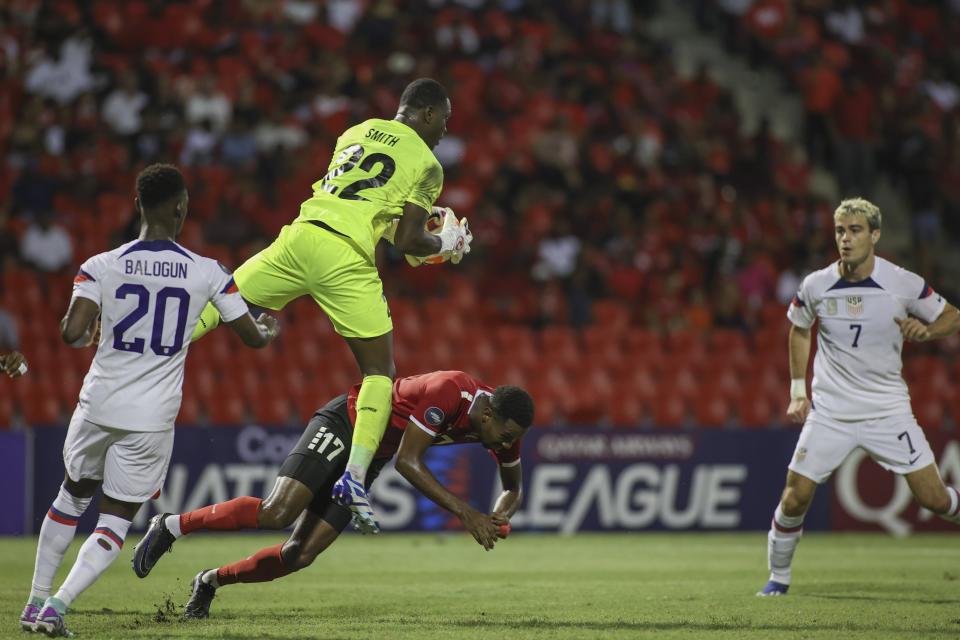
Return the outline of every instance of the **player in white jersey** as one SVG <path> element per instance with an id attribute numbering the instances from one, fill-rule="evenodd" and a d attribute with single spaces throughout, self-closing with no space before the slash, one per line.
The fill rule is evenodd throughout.
<path id="1" fill-rule="evenodd" d="M 874 255 L 880 237 L 881 215 L 877 206 L 860 198 L 842 201 L 834 215 L 839 261 L 806 277 L 787 314 L 792 324 L 789 340 L 789 361 L 792 380 L 787 418 L 804 425 L 789 467 L 785 486 L 768 535 L 768 563 L 771 573 L 768 583 L 758 595 L 785 595 L 791 582 L 791 562 L 802 531 L 803 520 L 818 484 L 826 481 L 851 451 L 860 447 L 881 466 L 905 478 L 919 505 L 950 521 L 960 523 L 960 492 L 944 484 L 927 441 L 912 412 L 908 390 L 901 374 L 903 340 L 928 341 L 949 336 L 960 330 L 960 312 L 940 296 L 919 276 Z M 815 321 L 819 322 L 811 401 L 807 397 L 805 380 L 811 342 L 810 330 Z"/>
<path id="2" fill-rule="evenodd" d="M 277 320 L 264 314 L 254 321 L 229 274 L 217 262 L 187 250 L 174 241 L 187 215 L 188 197 L 182 174 L 172 165 L 152 165 L 138 175 L 136 205 L 142 219 L 139 239 L 86 260 L 75 277 L 73 295 L 60 329 L 64 342 L 79 348 L 97 342 L 96 354 L 83 384 L 64 444 L 65 480 L 41 527 L 31 594 L 20 620 L 21 628 L 69 637 L 63 617 L 68 605 L 106 569 L 118 555 L 131 522 L 142 503 L 159 492 L 166 474 L 173 445 L 175 419 L 179 411 L 185 359 L 192 332 L 206 303 L 211 302 L 247 346 L 260 348 L 272 341 L 278 333 Z M 73 537 L 78 520 L 98 487 L 103 487 L 99 518 L 94 533 L 85 541 L 64 583 L 51 598 L 53 577 Z"/>

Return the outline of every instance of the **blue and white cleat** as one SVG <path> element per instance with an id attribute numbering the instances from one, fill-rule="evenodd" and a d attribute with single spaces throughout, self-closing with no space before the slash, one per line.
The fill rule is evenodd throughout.
<path id="1" fill-rule="evenodd" d="M 135 546 L 132 562 L 132 567 L 136 575 L 141 578 L 145 578 L 163 555 L 171 550 L 176 539 L 168 530 L 165 523 L 166 517 L 172 514 L 166 513 L 161 513 L 152 518 L 148 529 L 141 541 Z"/>
<path id="2" fill-rule="evenodd" d="M 45 606 L 37 616 L 34 631 L 43 633 L 50 637 L 64 637 L 71 638 L 75 635 L 66 628 L 63 615 L 51 606 Z"/>
<path id="3" fill-rule="evenodd" d="M 346 471 L 334 485 L 332 492 L 332 499 L 339 504 L 348 507 L 353 513 L 351 521 L 355 529 L 365 534 L 377 534 L 380 530 L 376 518 L 363 485 L 355 480 L 350 472 Z"/>
<path id="4" fill-rule="evenodd" d="M 32 603 L 27 603 L 24 608 L 20 617 L 19 622 L 22 630 L 28 632 L 34 632 L 38 615 L 40 612 L 40 607 Z"/>
<path id="5" fill-rule="evenodd" d="M 764 597 L 769 596 L 782 596 L 787 594 L 790 585 L 770 580 L 761 591 L 760 591 L 755 595 Z"/>

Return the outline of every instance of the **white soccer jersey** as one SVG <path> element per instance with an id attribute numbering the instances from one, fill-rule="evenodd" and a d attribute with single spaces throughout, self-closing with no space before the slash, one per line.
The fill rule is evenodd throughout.
<path id="1" fill-rule="evenodd" d="M 845 281 L 839 274 L 839 262 L 806 276 L 786 315 L 795 326 L 808 329 L 819 318 L 818 347 L 814 363 L 813 404 L 816 411 L 838 420 L 863 420 L 912 413 L 908 391 L 901 374 L 903 337 L 895 318 L 904 319 L 910 314 L 927 323 L 934 321 L 945 308 L 946 302 L 928 286 L 922 278 L 877 256 L 870 277 L 857 282 Z"/>
<path id="2" fill-rule="evenodd" d="M 192 334 L 205 305 L 212 301 L 226 323 L 241 317 L 248 310 L 231 276 L 214 260 L 200 256 L 169 240 L 136 240 L 111 251 L 96 255 L 84 262 L 74 281 L 73 296 L 87 298 L 97 303 L 101 310 L 101 335 L 96 354 L 82 386 L 77 410 L 84 419 L 100 425 L 134 431 L 159 431 L 171 428 L 179 411 L 185 359 Z"/>

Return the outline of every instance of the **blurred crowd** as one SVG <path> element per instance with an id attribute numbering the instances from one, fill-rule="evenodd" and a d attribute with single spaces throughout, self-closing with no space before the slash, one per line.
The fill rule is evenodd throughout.
<path id="1" fill-rule="evenodd" d="M 450 89 L 453 111 L 448 134 L 435 151 L 446 172 L 440 203 L 470 218 L 476 248 L 460 266 L 411 268 L 383 242 L 379 259 L 388 299 L 402 311 L 396 314 L 400 375 L 429 367 L 459 367 L 541 388 L 541 420 L 612 420 L 607 399 L 629 394 L 639 398 L 620 419 L 626 424 L 693 420 L 683 402 L 701 394 L 695 380 L 709 366 L 714 333 L 747 356 L 761 343 L 775 350 L 776 370 L 733 356 L 728 367 L 772 371 L 766 421 L 775 420 L 785 388 L 784 307 L 805 273 L 833 259 L 832 210 L 835 204 L 810 195 L 811 160 L 833 168 L 844 193 L 870 195 L 878 171 L 887 171 L 910 195 L 915 230 L 921 241 L 943 228 L 952 232 L 960 193 L 957 153 L 956 6 L 910 0 L 865 1 L 705 0 L 691 3 L 703 25 L 721 33 L 731 50 L 783 71 L 786 88 L 802 92 L 807 110 L 803 145 L 776 140 L 766 123 L 746 136 L 730 92 L 713 81 L 708 66 L 685 78 L 674 68 L 669 45 L 644 29 L 658 9 L 654 0 L 425 0 L 233 0 L 148 1 L 11 0 L 0 7 L 0 234 L 2 280 L 0 338 L 20 321 L 23 351 L 44 350 L 57 362 L 56 321 L 69 295 L 71 271 L 86 257 L 135 237 L 139 225 L 131 207 L 134 176 L 145 164 L 165 160 L 180 165 L 190 181 L 190 215 L 181 242 L 234 268 L 291 220 L 328 163 L 337 135 L 353 122 L 394 115 L 400 90 L 415 77 L 435 77 Z M 655 416 L 659 367 L 673 366 L 645 353 L 679 353 L 683 340 L 700 344 L 688 361 L 694 384 L 683 386 L 677 415 Z M 574 350 L 547 385 L 542 358 L 515 359 L 516 340 Z M 449 328 L 491 341 L 495 351 L 471 354 L 465 362 L 435 346 Z M 310 341 L 315 311 L 302 305 L 281 316 L 294 336 Z M 30 397 L 10 401 L 9 414 L 38 410 L 37 422 L 70 408 Z M 747 414 L 733 383 L 716 420 L 722 424 Z M 274 417 L 293 416 L 300 399 L 282 398 Z M 226 353 L 210 380 L 227 377 L 235 364 Z M 224 420 L 242 420 L 258 407 L 249 401 Z M 949 299 L 955 283 L 925 273 Z M 614 336 L 606 342 L 585 337 L 598 326 Z M 211 409 L 202 397 L 195 415 L 202 423 Z M 436 299 L 442 317 L 421 310 Z M 303 407 L 315 399 L 316 389 L 306 389 Z"/>
<path id="2" fill-rule="evenodd" d="M 960 51 L 960 1 L 946 0 L 696 0 L 697 20 L 704 29 L 720 29 L 727 49 L 747 56 L 754 67 L 771 67 L 781 72 L 785 85 L 801 95 L 805 110 L 804 145 L 807 156 L 833 169 L 842 193 L 871 195 L 878 174 L 885 174 L 906 194 L 911 216 L 915 256 L 919 265 L 933 267 L 929 250 L 943 231 L 954 245 L 960 238 Z"/>

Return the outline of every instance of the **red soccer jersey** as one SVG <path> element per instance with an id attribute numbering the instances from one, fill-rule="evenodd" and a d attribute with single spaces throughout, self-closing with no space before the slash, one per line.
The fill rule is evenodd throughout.
<path id="1" fill-rule="evenodd" d="M 405 430 L 410 423 L 434 436 L 434 445 L 460 444 L 480 441 L 479 434 L 471 425 L 468 416 L 469 410 L 480 395 L 492 395 L 493 389 L 461 371 L 439 371 L 402 378 L 395 381 L 393 387 L 392 410 L 389 423 L 374 459 L 390 458 L 398 451 L 401 439 Z M 501 466 L 512 466 L 520 461 L 520 440 L 509 449 L 503 451 L 489 450 Z M 360 387 L 357 383 L 348 394 L 348 410 L 351 423 L 356 422 L 356 402 Z"/>

